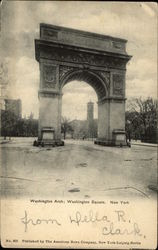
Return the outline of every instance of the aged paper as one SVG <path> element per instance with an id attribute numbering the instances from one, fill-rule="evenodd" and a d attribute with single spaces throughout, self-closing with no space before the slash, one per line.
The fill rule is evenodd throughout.
<path id="1" fill-rule="evenodd" d="M 16 121 L 12 118 L 10 127 L 3 128 L 2 122 L 1 151 L 1 246 L 9 248 L 61 248 L 84 249 L 157 249 L 157 149 L 156 144 L 133 140 L 129 143 L 124 139 L 125 133 L 120 129 L 113 129 L 113 139 L 96 141 L 98 136 L 82 133 L 83 128 L 92 113 L 88 109 L 87 103 L 95 102 L 93 120 L 98 121 L 98 134 L 106 130 L 110 139 L 110 127 L 114 128 L 124 123 L 124 102 L 127 97 L 126 108 L 132 98 L 157 98 L 157 4 L 146 2 L 132 2 L 46 1 L 3 1 L 1 5 L 1 36 L 2 40 L 1 53 L 1 108 L 2 120 L 7 109 L 7 103 L 11 103 L 11 109 L 17 113 L 19 125 L 15 126 Z M 55 119 L 59 122 L 61 113 L 63 122 L 78 124 L 79 129 L 72 135 L 73 130 L 63 133 L 62 141 L 57 137 Z M 63 90 L 63 101 L 61 109 L 61 92 L 58 100 L 58 88 L 61 83 Z M 21 103 L 16 106 L 21 108 L 12 109 L 14 103 Z M 49 129 L 49 121 L 54 121 L 53 126 Z M 12 102 L 7 100 L 18 100 L 18 102 Z M 108 145 L 115 141 L 116 145 Z M 51 145 L 43 144 L 49 141 Z"/>

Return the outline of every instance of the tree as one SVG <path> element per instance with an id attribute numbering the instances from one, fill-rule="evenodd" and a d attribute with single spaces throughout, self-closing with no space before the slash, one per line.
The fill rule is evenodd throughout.
<path id="1" fill-rule="evenodd" d="M 64 141 L 66 139 L 66 135 L 68 132 L 72 133 L 73 131 L 73 129 L 71 125 L 71 121 L 67 118 L 66 117 L 62 117 L 61 129 L 61 133 L 62 132 L 64 136 Z"/>
<path id="2" fill-rule="evenodd" d="M 140 98 L 136 98 L 131 101 L 130 106 L 130 110 L 126 112 L 126 128 L 128 131 L 129 127 L 127 121 L 131 122 L 130 123 L 130 127 L 131 133 L 134 137 L 138 136 L 140 137 L 142 141 L 151 142 L 156 142 L 157 138 L 157 110 L 158 104 L 156 100 L 154 100 L 150 97 L 146 99 L 142 99 L 140 96 Z"/>
<path id="3" fill-rule="evenodd" d="M 1 110 L 1 135 L 5 137 L 6 139 L 6 136 L 37 136 L 38 130 L 38 120 L 36 119 L 32 119 L 32 117 L 28 119 L 21 119 L 18 117 L 12 112 L 8 110 Z"/>
<path id="4" fill-rule="evenodd" d="M 15 127 L 16 129 L 17 118 L 13 112 L 9 111 L 1 110 L 1 135 L 5 137 L 8 136 L 12 136 L 14 135 Z"/>

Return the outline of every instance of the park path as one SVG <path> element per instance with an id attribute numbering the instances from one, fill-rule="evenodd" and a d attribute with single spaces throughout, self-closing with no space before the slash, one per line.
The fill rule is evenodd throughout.
<path id="1" fill-rule="evenodd" d="M 142 147 L 135 145 L 131 148 L 120 148 L 104 147 L 95 145 L 90 141 L 80 141 L 66 140 L 64 147 L 48 148 L 42 148 L 32 147 L 32 139 L 22 139 L 14 140 L 8 144 L 4 144 L 1 149 L 2 155 L 2 169 L 1 173 L 2 185 L 2 195 L 7 195 L 7 197 L 14 197 L 18 198 L 25 197 L 36 197 L 40 198 L 45 197 L 58 197 L 65 198 L 69 197 L 88 198 L 103 197 L 101 198 L 112 197 L 129 197 L 146 198 L 155 197 L 156 193 L 148 187 L 156 185 L 156 161 L 157 155 L 156 148 L 148 147 Z"/>

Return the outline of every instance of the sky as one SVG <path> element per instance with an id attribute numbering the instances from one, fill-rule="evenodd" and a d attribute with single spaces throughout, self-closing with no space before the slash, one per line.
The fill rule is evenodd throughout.
<path id="1" fill-rule="evenodd" d="M 116 37 L 123 38 L 128 40 L 127 47 L 127 53 L 133 56 L 127 65 L 126 82 L 126 95 L 127 99 L 135 97 L 157 97 L 157 7 L 156 3 L 144 2 L 125 2 L 79 1 L 7 1 L 3 0 L 1 8 L 2 13 L 1 22 L 2 20 L 1 31 L 2 40 L 1 47 L 1 63 L 7 67 L 8 71 L 5 75 L 5 81 L 7 85 L 7 96 L 15 99 L 19 98 L 22 99 L 23 116 L 28 116 L 32 111 L 37 119 L 39 106 L 38 99 L 39 77 L 39 66 L 35 58 L 34 38 L 39 38 L 39 23 L 45 23 L 83 30 Z M 86 119 L 86 105 L 89 100 L 95 102 L 95 117 L 97 117 L 97 97 L 95 92 L 89 85 L 84 82 L 79 82 L 75 81 L 67 84 L 63 89 L 62 115 L 72 119 Z"/>

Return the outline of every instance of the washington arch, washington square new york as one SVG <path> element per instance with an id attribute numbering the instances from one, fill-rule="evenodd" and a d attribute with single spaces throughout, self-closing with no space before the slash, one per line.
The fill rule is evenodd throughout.
<path id="1" fill-rule="evenodd" d="M 125 131 L 125 91 L 126 65 L 132 56 L 127 55 L 126 50 L 126 46 L 127 40 L 68 28 L 41 23 L 40 26 L 40 39 L 35 39 L 35 49 L 36 59 L 39 63 L 40 71 L 39 102 L 39 112 L 38 145 L 44 143 L 46 140 L 55 145 L 63 145 L 61 138 L 61 118 L 62 96 L 62 89 L 64 85 L 73 80 L 83 81 L 92 86 L 96 93 L 98 98 L 98 137 L 95 142 L 96 144 L 114 146 L 120 145 L 123 146 L 127 145 Z"/>

